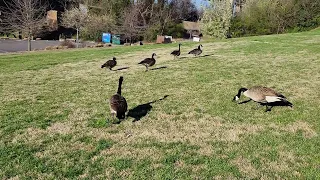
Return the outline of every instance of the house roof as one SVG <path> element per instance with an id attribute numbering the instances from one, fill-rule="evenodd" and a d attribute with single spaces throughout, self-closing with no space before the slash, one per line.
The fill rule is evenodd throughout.
<path id="1" fill-rule="evenodd" d="M 184 21 L 183 22 L 183 26 L 185 30 L 189 30 L 200 31 L 200 27 L 198 22 Z"/>

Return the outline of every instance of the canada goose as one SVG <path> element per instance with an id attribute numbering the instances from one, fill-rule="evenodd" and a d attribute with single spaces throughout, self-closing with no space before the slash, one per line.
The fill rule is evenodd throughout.
<path id="1" fill-rule="evenodd" d="M 199 47 L 204 47 L 200 44 L 198 47 L 198 48 L 192 50 L 187 54 L 194 54 L 196 56 L 201 54 L 202 52 L 201 48 Z"/>
<path id="2" fill-rule="evenodd" d="M 267 87 L 259 86 L 255 86 L 248 89 L 246 88 L 241 88 L 238 90 L 238 94 L 233 98 L 234 101 L 238 101 L 241 95 L 241 91 L 246 97 L 250 98 L 249 100 L 238 103 L 240 104 L 251 101 L 252 100 L 260 104 L 260 106 L 266 105 L 266 112 L 271 110 L 273 106 L 288 106 L 293 107 L 293 104 L 288 101 L 287 101 L 286 97 L 272 89 Z"/>
<path id="3" fill-rule="evenodd" d="M 147 58 L 143 60 L 139 63 L 137 64 L 141 64 L 145 66 L 146 66 L 146 71 L 148 71 L 148 67 L 152 66 L 156 63 L 156 59 L 155 61 L 154 56 L 156 56 L 156 55 L 154 52 L 152 55 L 152 58 Z"/>
<path id="4" fill-rule="evenodd" d="M 101 64 L 101 68 L 105 68 L 104 67 L 111 69 L 110 70 L 112 70 L 112 68 L 116 66 L 117 62 L 116 63 L 116 59 L 114 56 L 112 60 L 108 60 L 107 62 L 102 65 Z"/>
<path id="5" fill-rule="evenodd" d="M 175 51 L 171 52 L 171 55 L 175 56 L 174 57 L 175 60 L 175 57 L 180 56 L 181 53 L 180 50 L 181 43 L 179 43 L 179 50 L 173 50 Z"/>
<path id="6" fill-rule="evenodd" d="M 110 98 L 110 109 L 112 117 L 114 117 L 115 113 L 118 119 L 123 119 L 125 118 L 125 114 L 127 110 L 127 104 L 126 99 L 122 96 L 121 95 L 121 86 L 123 81 L 123 77 L 121 75 L 119 79 L 118 89 L 117 93 Z"/>

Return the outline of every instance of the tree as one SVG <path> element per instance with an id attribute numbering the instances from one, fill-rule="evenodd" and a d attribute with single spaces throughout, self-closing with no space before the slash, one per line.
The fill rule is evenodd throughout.
<path id="1" fill-rule="evenodd" d="M 77 43 L 77 47 L 78 49 L 79 39 L 79 31 L 83 29 L 86 25 L 88 22 L 88 13 L 83 10 L 79 8 L 74 7 L 69 10 L 65 10 L 65 11 L 62 15 L 62 24 L 67 27 L 74 28 L 76 29 L 77 33 L 76 41 Z"/>
<path id="2" fill-rule="evenodd" d="M 237 13 L 236 17 L 232 20 L 232 24 L 231 31 L 234 36 L 255 35 L 259 35 L 279 33 L 284 33 L 290 31 L 298 31 L 311 29 L 320 26 L 320 1 L 308 0 L 246 0 L 246 1 L 241 12 Z"/>
<path id="3" fill-rule="evenodd" d="M 5 5 L 0 10 L 2 12 L 3 16 L 1 23 L 1 27 L 3 28 L 3 31 L 10 32 L 21 32 L 27 35 L 28 39 L 28 51 L 31 51 L 31 42 L 32 36 L 39 32 L 45 26 L 46 20 L 45 18 L 47 5 L 40 0 L 13 0 L 9 2 L 4 1 Z"/>
<path id="4" fill-rule="evenodd" d="M 140 18 L 141 14 L 141 7 L 143 7 L 138 5 L 138 4 L 131 4 L 130 6 L 126 8 L 122 15 L 121 24 L 118 28 L 119 33 L 124 34 L 125 34 L 125 37 L 130 40 L 130 42 L 131 44 L 133 39 L 138 39 L 140 35 L 141 36 L 143 31 L 147 28 L 145 24 L 146 22 Z"/>
<path id="5" fill-rule="evenodd" d="M 114 30 L 115 28 L 115 18 L 110 15 L 102 15 L 90 14 L 88 17 L 88 23 L 83 27 L 81 37 L 87 39 L 94 40 L 96 41 L 101 39 L 102 35 L 102 33 L 106 32 L 110 32 Z"/>
<path id="6" fill-rule="evenodd" d="M 171 8 L 172 10 L 172 14 L 175 19 L 175 21 L 180 21 L 181 23 L 181 20 L 190 21 L 196 22 L 199 18 L 199 13 L 196 7 L 192 2 L 191 0 L 172 0 L 170 3 Z"/>
<path id="7" fill-rule="evenodd" d="M 204 33 L 205 34 L 213 37 L 222 38 L 226 38 L 228 35 L 229 29 L 231 25 L 232 11 L 232 5 L 229 0 L 210 0 L 209 5 L 209 6 L 204 9 L 203 15 L 200 25 L 201 23 L 201 28 Z"/>

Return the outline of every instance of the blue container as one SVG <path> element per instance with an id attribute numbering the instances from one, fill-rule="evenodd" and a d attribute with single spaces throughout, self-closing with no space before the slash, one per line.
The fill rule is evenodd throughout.
<path id="1" fill-rule="evenodd" d="M 109 33 L 103 33 L 102 38 L 102 42 L 107 43 L 111 43 L 111 34 Z"/>

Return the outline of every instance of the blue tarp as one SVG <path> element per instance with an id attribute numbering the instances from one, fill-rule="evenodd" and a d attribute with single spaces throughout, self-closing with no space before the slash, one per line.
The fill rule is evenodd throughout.
<path id="1" fill-rule="evenodd" d="M 109 33 L 103 33 L 102 38 L 102 42 L 106 43 L 110 43 L 111 41 L 111 34 Z"/>

